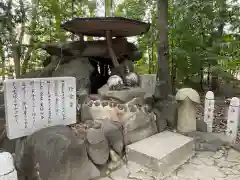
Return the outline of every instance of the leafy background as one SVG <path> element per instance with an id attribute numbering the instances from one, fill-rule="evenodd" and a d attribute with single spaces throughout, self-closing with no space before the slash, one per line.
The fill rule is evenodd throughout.
<path id="1" fill-rule="evenodd" d="M 170 71 L 172 79 L 176 88 L 185 85 L 193 86 L 198 86 L 205 83 L 207 86 L 210 82 L 210 76 L 215 76 L 225 81 L 234 80 L 239 75 L 240 67 L 240 4 L 239 0 L 210 0 L 206 1 L 202 0 L 168 0 L 168 21 L 169 25 L 168 29 L 169 33 L 168 37 L 169 43 L 169 59 Z M 4 0 L 0 2 L 0 54 L 1 76 L 10 76 L 14 73 L 18 76 L 27 72 L 42 68 L 41 61 L 46 57 L 46 53 L 38 48 L 41 43 L 60 42 L 70 40 L 71 34 L 61 29 L 60 24 L 76 16 L 83 17 L 93 17 L 96 9 L 96 1 L 84 0 L 79 1 L 57 0 Z M 114 15 L 135 19 L 151 23 L 152 25 L 148 33 L 144 35 L 128 39 L 135 43 L 141 50 L 144 54 L 143 58 L 136 63 L 136 71 L 141 74 L 150 73 L 156 73 L 158 66 L 157 62 L 158 52 L 159 32 L 157 23 L 160 18 L 167 18 L 165 17 L 158 17 L 157 12 L 158 3 L 165 0 L 115 0 Z M 108 10 L 110 5 L 109 1 L 106 5 Z"/>

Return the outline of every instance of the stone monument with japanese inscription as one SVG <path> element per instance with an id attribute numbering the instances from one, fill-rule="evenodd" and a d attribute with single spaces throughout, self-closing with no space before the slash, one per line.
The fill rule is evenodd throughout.
<path id="1" fill-rule="evenodd" d="M 6 125 L 7 135 L 9 139 L 13 139 L 29 135 L 38 130 L 46 127 L 58 125 L 67 125 L 76 123 L 76 79 L 73 77 L 55 77 L 53 78 L 45 78 L 23 79 L 9 79 L 4 82 L 4 94 L 6 118 Z"/>

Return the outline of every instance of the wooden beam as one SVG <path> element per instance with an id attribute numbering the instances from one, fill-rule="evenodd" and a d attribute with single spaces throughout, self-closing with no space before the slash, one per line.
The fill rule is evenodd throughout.
<path id="1" fill-rule="evenodd" d="M 109 54 L 112 60 L 112 62 L 115 68 L 119 66 L 119 63 L 116 56 L 114 51 L 113 50 L 112 40 L 111 31 L 106 31 L 106 38 L 108 49 Z"/>

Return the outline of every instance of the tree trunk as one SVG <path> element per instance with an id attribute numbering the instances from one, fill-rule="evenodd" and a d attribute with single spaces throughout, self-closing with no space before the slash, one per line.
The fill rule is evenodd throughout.
<path id="1" fill-rule="evenodd" d="M 16 37 L 14 34 L 14 32 L 12 32 L 10 36 L 11 36 L 12 52 L 14 54 L 12 54 L 14 61 L 14 66 L 15 74 L 16 78 L 20 76 L 21 72 L 20 71 L 20 55 L 18 51 L 18 47 L 16 46 L 18 46 L 15 41 Z"/>
<path id="2" fill-rule="evenodd" d="M 29 63 L 32 51 L 34 50 L 33 43 L 34 45 L 34 32 L 36 28 L 37 22 L 37 9 L 39 1 L 37 0 L 32 0 L 32 11 L 31 26 L 32 30 L 31 31 L 31 37 L 30 37 L 28 49 L 24 57 L 24 59 L 22 65 L 22 74 L 25 74 L 28 68 Z"/>
<path id="3" fill-rule="evenodd" d="M 5 57 L 4 53 L 3 46 L 0 45 L 0 51 L 1 65 L 2 70 L 1 73 L 3 80 L 5 79 Z"/>
<path id="4" fill-rule="evenodd" d="M 226 0 L 222 0 L 221 2 L 220 0 L 220 6 L 219 17 L 221 21 L 217 28 L 217 33 L 213 33 L 211 37 L 210 36 L 209 45 L 212 46 L 214 42 L 214 39 L 220 39 L 223 35 L 224 28 L 226 23 L 225 22 L 228 18 L 227 5 Z M 215 92 L 220 91 L 220 90 L 216 88 L 220 88 L 219 85 L 218 79 L 219 79 L 217 74 L 214 75 L 215 77 L 212 76 L 211 79 L 211 89 L 215 90 L 213 91 Z M 210 82 L 210 77 L 209 79 Z M 210 72 L 209 75 L 210 76 Z M 211 67 L 211 64 L 210 65 Z"/>
<path id="5" fill-rule="evenodd" d="M 172 92 L 171 87 L 171 81 L 169 67 L 169 59 L 168 40 L 168 0 L 158 0 L 158 24 L 159 36 L 158 55 L 158 79 L 159 87 L 155 90 L 160 92 L 157 92 L 160 99 L 167 99 L 168 95 L 168 94 Z"/>
<path id="6" fill-rule="evenodd" d="M 176 89 L 176 71 L 177 73 L 176 69 L 176 65 L 174 60 L 175 60 L 172 52 L 172 70 L 171 74 L 172 86 L 172 93 L 175 94 L 176 92 L 175 93 Z"/>
<path id="7" fill-rule="evenodd" d="M 200 73 L 200 86 L 202 93 L 204 90 L 203 80 L 204 78 L 204 72 L 203 65 L 201 62 Z"/>
<path id="8" fill-rule="evenodd" d="M 10 41 L 11 45 L 12 55 L 14 61 L 14 65 L 15 73 L 16 77 L 20 76 L 20 54 L 19 50 L 20 50 L 17 43 L 16 42 L 16 36 L 14 32 L 13 28 L 11 24 L 12 18 L 11 12 L 12 6 L 12 0 L 9 0 L 8 2 L 8 6 L 7 15 L 8 19 L 7 26 L 9 30 Z"/>
<path id="9" fill-rule="evenodd" d="M 208 66 L 207 79 L 208 90 L 210 90 L 210 78 L 211 72 L 210 74 L 211 64 L 209 62 Z"/>
<path id="10" fill-rule="evenodd" d="M 11 14 L 12 4 L 12 0 L 9 0 L 8 3 L 8 13 L 7 11 L 8 21 L 7 26 L 9 30 L 9 36 L 11 45 L 12 55 L 14 61 L 14 65 L 15 73 L 16 77 L 19 77 L 21 73 L 20 66 L 21 62 L 22 48 L 22 43 L 25 31 L 25 23 L 26 15 L 24 7 L 23 0 L 19 0 L 21 15 L 21 29 L 19 39 L 17 39 L 17 36 L 15 31 L 11 24 L 13 18 Z"/>
<path id="11" fill-rule="evenodd" d="M 151 42 L 150 40 L 148 48 L 149 60 L 149 71 L 148 69 L 149 74 L 153 73 L 153 71 L 154 67 L 153 69 L 154 63 L 154 44 L 153 33 L 154 33 L 152 28 L 151 37 Z"/>
<path id="12" fill-rule="evenodd" d="M 148 73 L 151 74 L 152 72 L 152 68 L 153 60 L 151 54 L 152 56 L 152 51 L 151 53 L 152 49 L 151 51 L 149 45 L 148 47 L 148 57 L 149 61 L 148 68 Z M 150 43 L 149 42 L 149 44 L 150 44 Z"/>

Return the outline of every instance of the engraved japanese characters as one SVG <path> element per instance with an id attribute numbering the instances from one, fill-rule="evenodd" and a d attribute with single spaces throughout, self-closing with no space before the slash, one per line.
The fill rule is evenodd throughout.
<path id="1" fill-rule="evenodd" d="M 23 79 L 9 79 L 4 82 L 5 103 L 6 121 L 7 136 L 12 139 L 28 135 L 40 129 L 45 127 L 63 124 L 64 125 L 72 124 L 76 123 L 76 81 L 74 77 L 56 77 L 52 78 L 45 78 Z"/>

